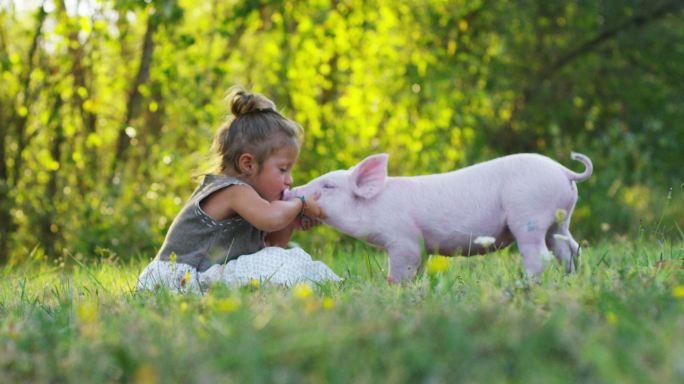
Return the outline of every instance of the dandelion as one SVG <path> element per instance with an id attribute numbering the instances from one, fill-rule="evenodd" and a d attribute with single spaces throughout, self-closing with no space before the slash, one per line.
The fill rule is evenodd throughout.
<path id="1" fill-rule="evenodd" d="M 325 297 L 322 302 L 322 305 L 324 309 L 329 310 L 333 309 L 335 306 L 335 302 L 332 298 L 328 297 Z"/>
<path id="2" fill-rule="evenodd" d="M 185 287 L 188 282 L 191 278 L 191 274 L 190 271 L 187 271 L 181 279 L 180 281 L 180 285 L 181 287 Z"/>
<path id="3" fill-rule="evenodd" d="M 256 279 L 250 279 L 249 284 L 252 288 L 257 289 L 259 288 L 259 281 Z"/>
<path id="4" fill-rule="evenodd" d="M 94 322 L 99 320 L 99 309 L 96 302 L 85 302 L 79 304 L 76 309 L 76 316 L 78 321 L 84 323 L 89 323 Z"/>
<path id="5" fill-rule="evenodd" d="M 428 273 L 432 275 L 434 274 L 441 273 L 447 270 L 450 264 L 450 260 L 446 257 L 440 256 L 432 256 L 428 261 L 427 265 L 427 269 Z"/>
<path id="6" fill-rule="evenodd" d="M 496 240 L 494 237 L 488 236 L 478 236 L 473 242 L 476 244 L 480 245 L 485 248 L 486 248 L 494 244 Z"/>
<path id="7" fill-rule="evenodd" d="M 294 286 L 292 291 L 294 296 L 298 299 L 301 300 L 305 300 L 309 298 L 313 295 L 313 291 L 309 284 L 308 284 L 301 282 Z"/>
<path id="8" fill-rule="evenodd" d="M 672 294 L 674 298 L 680 299 L 684 299 L 684 286 L 680 285 L 676 286 L 672 289 Z"/>
<path id="9" fill-rule="evenodd" d="M 215 301 L 215 307 L 219 312 L 230 313 L 235 311 L 240 308 L 241 304 L 241 300 L 238 298 L 231 297 L 229 298 L 223 298 Z"/>
<path id="10" fill-rule="evenodd" d="M 556 223 L 561 224 L 567 216 L 567 210 L 563 209 L 557 209 L 555 213 L 555 217 Z"/>
<path id="11" fill-rule="evenodd" d="M 78 305 L 75 311 L 76 318 L 79 324 L 81 332 L 87 337 L 95 337 L 99 335 L 100 329 L 99 319 L 100 317 L 98 303 L 90 301 L 92 302 L 83 302 Z"/>

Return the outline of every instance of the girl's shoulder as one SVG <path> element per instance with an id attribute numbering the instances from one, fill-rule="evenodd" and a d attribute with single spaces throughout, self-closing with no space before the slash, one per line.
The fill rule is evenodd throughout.
<path id="1" fill-rule="evenodd" d="M 248 186 L 250 185 L 236 177 L 222 174 L 206 174 L 201 184 L 200 188 L 204 189 L 211 192 L 219 190 L 229 186 L 236 185 Z"/>
<path id="2" fill-rule="evenodd" d="M 227 175 L 221 174 L 205 174 L 202 181 L 202 185 L 214 185 L 218 184 L 219 185 L 246 184 L 246 183 L 235 177 Z"/>
<path id="3" fill-rule="evenodd" d="M 248 185 L 248 184 L 235 177 L 221 174 L 204 174 L 202 180 L 193 193 L 191 199 L 194 200 L 202 200 L 218 191 L 223 190 L 232 185 Z"/>
<path id="4" fill-rule="evenodd" d="M 225 175 L 207 174 L 193 197 L 194 203 L 201 211 L 215 220 L 224 220 L 234 216 L 236 213 L 233 208 L 235 199 L 240 199 L 240 196 L 246 192 L 242 186 L 246 186 L 250 189 L 249 185 L 237 178 Z M 235 188 L 238 186 L 242 188 Z"/>

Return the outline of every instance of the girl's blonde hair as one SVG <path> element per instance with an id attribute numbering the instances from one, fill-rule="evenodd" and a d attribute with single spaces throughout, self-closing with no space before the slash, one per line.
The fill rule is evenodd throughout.
<path id="1" fill-rule="evenodd" d="M 271 100 L 260 94 L 248 92 L 239 87 L 233 87 L 225 99 L 228 107 L 232 113 L 221 126 L 214 140 L 214 149 L 220 158 L 219 172 L 231 169 L 240 174 L 239 157 L 246 152 L 252 154 L 260 166 L 275 151 L 287 146 L 294 146 L 299 150 L 302 141 L 303 131 L 300 125 L 278 113 L 275 105 Z"/>

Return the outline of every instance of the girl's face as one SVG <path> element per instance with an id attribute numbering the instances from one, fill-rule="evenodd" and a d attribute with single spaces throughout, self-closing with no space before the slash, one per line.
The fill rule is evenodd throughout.
<path id="1" fill-rule="evenodd" d="M 283 192 L 291 187 L 293 181 L 291 175 L 292 168 L 298 157 L 298 149 L 293 146 L 287 146 L 273 152 L 264 162 L 256 173 L 249 178 L 249 182 L 256 191 L 265 199 L 270 202 L 282 199 Z"/>

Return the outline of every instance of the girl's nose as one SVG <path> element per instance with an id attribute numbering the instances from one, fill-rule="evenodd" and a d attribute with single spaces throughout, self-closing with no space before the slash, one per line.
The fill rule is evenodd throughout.
<path id="1" fill-rule="evenodd" d="M 286 177 L 285 182 L 285 183 L 289 188 L 292 185 L 293 181 L 292 177 L 289 173 Z"/>

